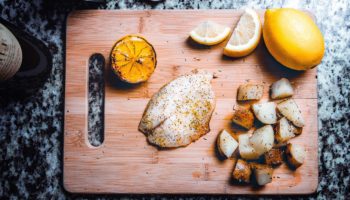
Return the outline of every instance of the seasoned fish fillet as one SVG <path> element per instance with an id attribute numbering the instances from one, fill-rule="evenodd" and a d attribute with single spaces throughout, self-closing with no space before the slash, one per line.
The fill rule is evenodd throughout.
<path id="1" fill-rule="evenodd" d="M 139 125 L 139 130 L 147 136 L 149 142 L 160 147 L 176 147 L 185 146 L 196 140 L 209 131 L 209 124 L 212 113 L 215 107 L 215 96 L 210 83 L 213 77 L 213 73 L 203 72 L 195 73 L 181 76 L 165 85 L 156 93 L 152 97 L 147 106 Z"/>

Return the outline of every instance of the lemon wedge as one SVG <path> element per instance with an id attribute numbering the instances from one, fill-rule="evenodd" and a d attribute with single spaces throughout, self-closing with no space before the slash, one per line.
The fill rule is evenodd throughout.
<path id="1" fill-rule="evenodd" d="M 200 44 L 207 45 L 214 45 L 219 43 L 223 41 L 227 38 L 230 33 L 230 28 L 211 21 L 205 21 L 200 24 L 190 32 L 190 37 L 195 41 Z"/>
<path id="2" fill-rule="evenodd" d="M 224 54 L 231 57 L 240 57 L 245 56 L 252 52 L 257 46 L 260 40 L 262 31 L 262 26 L 258 14 L 254 10 L 250 9 L 246 9 L 242 15 L 233 32 L 229 41 L 224 49 Z"/>

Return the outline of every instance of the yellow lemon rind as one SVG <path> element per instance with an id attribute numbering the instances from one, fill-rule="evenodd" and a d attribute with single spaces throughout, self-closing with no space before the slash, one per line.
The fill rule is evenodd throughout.
<path id="1" fill-rule="evenodd" d="M 263 38 L 267 48 L 271 55 L 280 63 L 288 68 L 300 71 L 304 71 L 316 67 L 321 62 L 324 55 L 324 39 L 321 32 L 312 18 L 304 12 L 290 8 L 285 8 L 281 9 L 270 9 L 265 12 L 265 23 L 263 29 Z M 283 27 L 288 30 L 292 28 L 283 26 L 287 23 L 282 17 L 286 18 L 287 16 L 291 18 L 290 21 L 298 19 L 298 25 L 303 29 L 300 29 L 307 32 L 304 34 L 309 34 L 308 40 L 303 40 L 299 41 L 294 38 L 293 33 L 289 34 L 285 32 L 287 30 L 279 30 L 277 26 Z"/>

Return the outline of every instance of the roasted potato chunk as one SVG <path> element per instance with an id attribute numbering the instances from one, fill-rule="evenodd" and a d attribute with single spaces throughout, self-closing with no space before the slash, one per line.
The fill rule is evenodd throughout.
<path id="1" fill-rule="evenodd" d="M 255 163 L 251 163 L 251 165 L 250 165 L 254 175 L 254 177 L 256 181 L 257 185 L 262 186 L 267 184 L 271 182 L 272 182 L 273 168 L 267 165 Z"/>
<path id="2" fill-rule="evenodd" d="M 254 168 L 254 176 L 257 184 L 261 186 L 272 182 L 272 180 L 273 168 L 267 165 L 261 165 L 258 167 Z"/>
<path id="3" fill-rule="evenodd" d="M 291 167 L 296 168 L 300 167 L 304 162 L 306 155 L 305 149 L 301 146 L 296 144 L 292 144 L 291 143 L 287 144 L 286 154 L 288 162 L 289 163 Z"/>
<path id="4" fill-rule="evenodd" d="M 248 100 L 258 100 L 262 98 L 263 94 L 264 86 L 259 84 L 246 84 L 244 85 L 240 85 L 239 89 L 238 90 L 237 100 L 241 101 Z"/>
<path id="5" fill-rule="evenodd" d="M 284 117 L 280 119 L 276 125 L 275 130 L 276 131 L 275 136 L 276 140 L 278 143 L 282 143 L 286 142 L 290 139 L 294 137 L 295 137 L 295 133 L 297 129 L 295 128 L 293 124 L 292 124 Z"/>
<path id="6" fill-rule="evenodd" d="M 253 135 L 249 139 L 249 144 L 254 148 L 258 155 L 261 155 L 268 151 L 273 147 L 274 143 L 274 133 L 273 129 L 271 125 L 266 125 L 254 131 Z"/>
<path id="7" fill-rule="evenodd" d="M 254 104 L 252 107 L 254 113 L 258 120 L 264 124 L 275 124 L 277 121 L 276 108 L 276 104 L 273 102 L 265 102 L 267 103 L 262 103 Z"/>
<path id="8" fill-rule="evenodd" d="M 239 152 L 240 156 L 244 159 L 251 160 L 258 159 L 260 156 L 256 151 L 250 144 L 249 142 L 250 134 L 242 134 L 238 136 L 239 144 Z"/>
<path id="9" fill-rule="evenodd" d="M 283 151 L 279 148 L 272 148 L 272 149 L 264 154 L 265 162 L 267 165 L 276 166 L 282 164 L 283 160 Z"/>
<path id="10" fill-rule="evenodd" d="M 294 93 L 293 88 L 291 84 L 288 79 L 284 78 L 282 78 L 271 85 L 271 98 L 274 99 L 280 99 L 292 96 Z"/>
<path id="11" fill-rule="evenodd" d="M 277 105 L 277 110 L 297 127 L 303 127 L 305 124 L 303 117 L 299 108 L 295 101 L 293 99 L 289 99 L 287 100 L 282 102 Z"/>
<path id="12" fill-rule="evenodd" d="M 232 175 L 233 180 L 234 180 L 241 183 L 248 183 L 250 182 L 251 172 L 250 165 L 245 161 L 241 159 L 238 159 L 237 161 L 234 169 Z"/>
<path id="13" fill-rule="evenodd" d="M 252 112 L 248 109 L 243 107 L 236 107 L 234 113 L 232 120 L 232 122 L 248 130 L 253 127 L 254 121 L 254 116 Z"/>
<path id="14" fill-rule="evenodd" d="M 238 143 L 227 131 L 223 130 L 222 130 L 220 134 L 218 135 L 217 142 L 217 146 L 219 151 L 221 155 L 226 156 L 224 157 L 229 158 L 233 155 L 234 151 L 238 148 Z"/>

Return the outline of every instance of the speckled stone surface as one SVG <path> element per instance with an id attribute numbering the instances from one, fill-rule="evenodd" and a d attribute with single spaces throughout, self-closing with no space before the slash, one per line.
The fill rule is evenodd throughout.
<path id="1" fill-rule="evenodd" d="M 318 114 L 319 128 L 319 185 L 316 193 L 308 196 L 262 197 L 269 199 L 273 198 L 286 199 L 350 199 L 350 85 L 350 2 L 346 0 L 297 1 L 293 0 L 274 1 L 256 0 L 222 1 L 216 0 L 208 1 L 190 0 L 176 1 L 162 1 L 158 3 L 134 0 L 109 1 L 100 5 L 89 5 L 73 0 L 40 1 L 36 0 L 31 1 L 20 0 L 16 1 L 0 1 L 0 10 L 1 16 L 42 41 L 48 46 L 53 56 L 53 67 L 46 84 L 34 94 L 26 99 L 18 100 L 9 100 L 0 95 L 0 199 L 87 199 L 100 198 L 104 199 L 115 198 L 141 198 L 143 195 L 97 195 L 86 195 L 70 194 L 64 191 L 62 184 L 63 97 L 65 22 L 66 15 L 73 9 L 96 8 L 107 9 L 237 9 L 246 7 L 261 8 L 284 7 L 292 7 L 310 10 L 315 14 L 319 26 L 324 35 L 326 43 L 326 53 L 322 63 L 318 67 L 318 92 L 319 110 Z M 190 196 L 186 195 L 174 196 L 147 195 L 146 198 L 158 198 L 165 197 L 173 199 L 184 198 L 200 199 L 209 198 L 227 198 L 227 196 Z M 238 196 L 239 199 L 258 198 L 252 197 Z M 92 124 L 96 123 L 96 117 L 92 117 Z M 97 84 L 90 87 L 99 87 Z"/>

